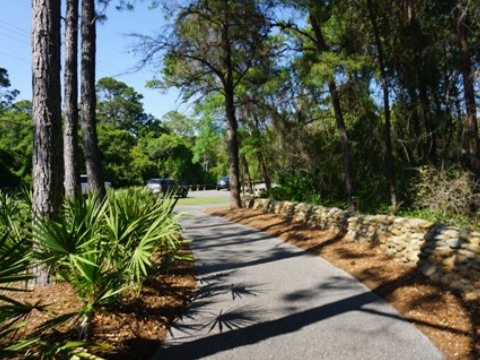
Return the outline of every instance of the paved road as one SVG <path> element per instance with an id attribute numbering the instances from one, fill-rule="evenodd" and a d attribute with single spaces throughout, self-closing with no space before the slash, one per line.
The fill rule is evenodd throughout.
<path id="1" fill-rule="evenodd" d="M 189 199 L 190 198 L 228 198 L 230 193 L 226 190 L 202 190 L 198 191 L 194 190 L 190 190 L 188 194 Z"/>
<path id="2" fill-rule="evenodd" d="M 191 213 L 182 222 L 188 235 L 194 240 L 192 245 L 199 277 L 199 287 L 196 297 L 187 313 L 172 329 L 167 346 L 159 350 L 153 359 L 183 360 L 204 359 L 216 360 L 311 359 L 369 359 L 444 359 L 442 353 L 418 330 L 400 317 L 398 313 L 365 287 L 349 275 L 320 258 L 313 256 L 253 228 L 228 222 L 220 218 L 205 215 L 200 206 L 185 206 L 177 210 Z"/>

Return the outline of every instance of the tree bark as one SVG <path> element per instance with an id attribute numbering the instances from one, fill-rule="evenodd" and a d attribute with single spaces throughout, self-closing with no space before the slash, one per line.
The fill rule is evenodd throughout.
<path id="1" fill-rule="evenodd" d="M 410 102 L 408 108 L 411 114 L 411 118 L 413 123 L 413 130 L 415 137 L 415 142 L 413 148 L 409 145 L 409 152 L 413 155 L 408 157 L 415 163 L 413 165 L 417 165 L 424 160 L 426 156 L 424 153 L 424 146 L 422 146 L 422 129 L 420 121 L 420 116 L 418 108 L 418 99 L 415 88 L 413 83 L 406 83 L 407 90 L 406 88 Z"/>
<path id="2" fill-rule="evenodd" d="M 65 179 L 64 184 L 66 196 L 72 201 L 81 194 L 80 179 L 80 174 L 78 164 L 78 66 L 78 62 L 77 58 L 78 54 L 78 12 L 79 0 L 68 0 L 66 4 L 65 49 L 64 92 L 64 107 L 65 111 L 64 130 L 64 149 Z"/>
<path id="3" fill-rule="evenodd" d="M 430 112 L 430 101 L 425 82 L 420 82 L 419 87 L 420 103 L 427 133 L 426 140 L 426 148 L 425 153 L 429 162 L 436 166 L 438 165 L 437 149 L 436 130 Z"/>
<path id="4" fill-rule="evenodd" d="M 446 92 L 444 96 L 443 102 L 445 105 L 446 110 L 445 129 L 444 131 L 446 135 L 443 146 L 441 160 L 441 170 L 444 171 L 445 169 L 445 163 L 449 154 L 452 143 L 454 133 L 453 118 L 453 112 L 454 110 L 451 103 L 450 98 L 450 86 L 446 86 Z"/>
<path id="5" fill-rule="evenodd" d="M 82 118 L 83 141 L 86 169 L 90 188 L 101 199 L 105 198 L 106 192 L 103 178 L 100 151 L 98 145 L 96 126 L 96 94 L 95 87 L 96 25 L 95 0 L 82 0 L 82 12 L 81 31 L 82 35 L 81 48 L 81 67 L 82 65 L 81 80 Z"/>
<path id="6" fill-rule="evenodd" d="M 245 192 L 245 188 L 246 188 L 248 183 L 248 192 L 253 195 L 253 187 L 252 180 L 249 169 L 248 162 L 245 155 L 241 155 L 241 162 L 243 170 L 243 175 L 242 179 L 243 183 L 243 193 Z"/>
<path id="7" fill-rule="evenodd" d="M 58 214 L 63 196 L 63 179 L 61 105 L 60 68 L 60 21 L 61 17 L 60 10 L 60 2 L 56 0 L 32 0 L 32 76 L 34 138 L 33 161 L 33 210 L 39 217 L 55 218 Z M 48 270 L 42 267 L 38 267 L 33 271 L 37 275 L 36 284 L 44 284 L 48 282 Z"/>
<path id="8" fill-rule="evenodd" d="M 222 31 L 223 67 L 225 75 L 222 80 L 224 89 L 225 101 L 225 111 L 228 128 L 227 133 L 228 138 L 229 158 L 230 195 L 230 205 L 232 209 L 237 208 L 241 208 L 239 175 L 239 145 L 237 131 L 238 126 L 235 113 L 234 94 L 232 52 L 229 31 L 229 6 L 228 1 L 225 1 L 224 8 L 224 23 Z"/>
<path id="9" fill-rule="evenodd" d="M 239 144 L 237 134 L 237 119 L 236 121 L 234 102 L 233 87 L 232 85 L 231 89 L 225 88 L 225 109 L 228 127 L 227 134 L 228 139 L 229 159 L 230 194 L 230 205 L 232 209 L 241 207 L 239 175 Z"/>
<path id="10" fill-rule="evenodd" d="M 391 132 L 391 117 L 389 91 L 389 83 L 386 71 L 385 60 L 382 44 L 373 6 L 372 0 L 367 0 L 368 9 L 369 15 L 373 30 L 378 54 L 377 58 L 380 71 L 383 95 L 384 113 L 385 122 L 384 131 L 384 138 L 386 151 L 385 162 L 387 174 L 387 177 L 389 181 L 391 206 L 397 209 L 398 201 L 396 187 L 396 180 L 392 147 Z"/>
<path id="11" fill-rule="evenodd" d="M 49 217 L 56 217 L 63 196 L 62 185 L 63 163 L 62 159 L 61 110 L 60 65 L 60 3 L 54 0 L 33 0 L 32 15 L 33 15 L 32 32 L 33 115 L 34 125 L 33 181 L 33 207 L 37 214 Z"/>
<path id="12" fill-rule="evenodd" d="M 416 14 L 415 0 L 407 0 L 407 19 L 408 23 L 407 28 L 409 34 L 410 42 L 414 57 L 413 72 L 415 72 L 415 78 L 410 80 L 416 86 L 414 99 L 417 99 L 417 89 L 418 91 L 418 103 L 421 109 L 420 113 L 425 129 L 425 140 L 421 140 L 423 149 L 423 159 L 435 165 L 438 163 L 437 155 L 436 130 L 430 112 L 430 101 L 427 89 L 428 85 L 424 75 L 427 71 L 426 51 L 421 27 Z M 417 101 L 414 102 L 415 106 L 417 106 Z M 418 110 L 416 110 L 418 115 Z"/>
<path id="13" fill-rule="evenodd" d="M 474 87 L 474 77 L 472 71 L 472 64 L 469 47 L 468 38 L 468 28 L 463 11 L 461 1 L 459 0 L 455 0 L 454 14 L 456 25 L 460 62 L 460 68 L 463 79 L 464 94 L 467 118 L 467 122 L 469 146 L 470 168 L 477 182 L 480 178 L 479 142 L 477 121 L 476 114 L 476 107 Z"/>
<path id="14" fill-rule="evenodd" d="M 335 81 L 334 81 L 333 77 L 328 83 L 329 90 L 334 110 L 337 129 L 339 133 L 342 148 L 344 164 L 345 177 L 347 196 L 347 205 L 350 210 L 355 210 L 355 191 L 354 182 L 353 167 L 348 135 L 345 124 L 341 107 L 340 100 Z M 323 52 L 329 50 L 328 46 L 324 40 L 320 25 L 315 14 L 310 11 L 310 20 L 315 36 L 316 44 L 318 51 Z"/>
<path id="15" fill-rule="evenodd" d="M 260 171 L 267 190 L 271 189 L 271 180 L 270 178 L 268 169 L 263 152 L 263 147 L 260 147 L 257 152 L 257 154 L 259 165 Z M 260 133 L 259 126 L 259 122 L 258 118 L 254 113 L 252 110 L 252 114 L 253 124 L 252 126 L 254 130 L 258 135 L 258 137 Z"/>

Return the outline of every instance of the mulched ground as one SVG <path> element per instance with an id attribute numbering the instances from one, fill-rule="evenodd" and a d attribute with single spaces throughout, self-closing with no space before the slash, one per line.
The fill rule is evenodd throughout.
<path id="1" fill-rule="evenodd" d="M 237 222 L 249 225 L 281 238 L 327 260 L 348 272 L 385 299 L 403 315 L 429 337 L 446 355 L 447 359 L 480 359 L 480 303 L 464 301 L 462 295 L 431 283 L 417 271 L 415 267 L 395 262 L 388 258 L 365 246 L 354 243 L 332 233 L 290 222 L 278 215 L 263 213 L 249 209 L 213 209 L 210 213 Z M 93 340 L 107 343 L 113 346 L 112 351 L 96 353 L 108 359 L 145 359 L 151 356 L 165 339 L 169 327 L 175 319 L 180 316 L 194 295 L 196 284 L 196 278 L 192 262 L 176 261 L 168 274 L 159 275 L 147 281 L 139 297 L 126 303 L 121 307 L 108 314 L 99 314 L 94 317 L 91 335 Z M 18 298 L 34 302 L 39 301 L 50 304 L 49 308 L 57 314 L 68 312 L 80 306 L 72 290 L 65 284 L 53 284 L 35 290 Z M 33 326 L 48 318 L 47 314 L 35 313 L 30 319 Z"/>
<path id="2" fill-rule="evenodd" d="M 152 356 L 162 343 L 167 335 L 168 329 L 172 323 L 184 310 L 193 296 L 196 288 L 196 278 L 192 261 L 174 261 L 167 274 L 160 274 L 147 280 L 139 296 L 130 300 L 108 313 L 98 313 L 93 317 L 90 335 L 92 341 L 112 345 L 108 351 L 100 350 L 90 351 L 106 359 L 134 360 L 147 359 Z M 46 320 L 81 308 L 81 304 L 70 286 L 65 283 L 55 283 L 33 289 L 31 292 L 14 294 L 18 300 L 36 303 L 48 304 L 49 313 L 34 311 L 29 320 L 29 325 L 24 331 L 24 336 L 28 335 L 31 330 Z M 63 326 L 54 335 L 56 339 L 73 338 L 77 335 L 77 330 Z M 24 357 L 17 358 L 31 358 L 28 354 Z"/>
<path id="3" fill-rule="evenodd" d="M 445 354 L 448 359 L 480 359 L 480 302 L 466 301 L 460 293 L 453 292 L 429 281 L 414 266 L 398 263 L 366 246 L 349 241 L 328 231 L 323 231 L 298 223 L 291 222 L 278 215 L 265 213 L 249 209 L 231 210 L 227 209 L 209 211 L 212 215 L 222 216 L 232 221 L 252 226 L 302 248 L 329 261 L 336 266 L 343 269 L 358 279 L 388 302 L 432 340 Z"/>

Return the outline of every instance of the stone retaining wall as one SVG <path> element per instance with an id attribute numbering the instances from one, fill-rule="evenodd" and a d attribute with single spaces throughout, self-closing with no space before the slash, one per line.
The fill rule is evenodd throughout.
<path id="1" fill-rule="evenodd" d="M 398 261 L 417 265 L 422 273 L 433 280 L 464 292 L 468 299 L 480 299 L 480 233 L 476 232 L 467 233 L 459 231 L 441 224 L 435 224 L 428 221 L 414 218 L 405 218 L 388 215 L 362 215 L 335 208 L 329 208 L 301 203 L 296 203 L 244 196 L 242 200 L 243 206 L 266 212 L 278 214 L 298 222 L 303 222 L 314 226 L 322 230 L 329 230 L 341 235 L 352 241 L 357 241 L 366 244 Z"/>

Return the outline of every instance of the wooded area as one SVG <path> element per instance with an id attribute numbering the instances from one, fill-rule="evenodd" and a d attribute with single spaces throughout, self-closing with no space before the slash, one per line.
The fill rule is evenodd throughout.
<path id="1" fill-rule="evenodd" d="M 425 206 L 425 196 L 449 209 L 449 203 L 464 198 L 460 211 L 455 205 L 454 213 L 474 210 L 480 172 L 476 100 L 478 83 L 476 68 L 478 62 L 479 6 L 477 1 L 412 1 L 348 0 L 339 2 L 299 0 L 269 1 L 193 1 L 156 2 L 152 10 L 167 18 L 168 24 L 157 34 L 132 34 L 140 66 L 149 65 L 157 69 L 149 86 L 156 88 L 179 87 L 185 100 L 194 104 L 194 112 L 188 114 L 170 113 L 157 120 L 143 110 L 142 95 L 126 84 L 111 78 L 99 79 L 93 91 L 95 34 L 95 5 L 93 1 L 82 1 L 81 94 L 81 131 L 74 125 L 75 93 L 67 92 L 76 86 L 72 76 L 76 64 L 67 65 L 79 55 L 66 51 L 65 80 L 64 144 L 66 157 L 77 145 L 74 134 L 83 135 L 83 152 L 65 158 L 67 194 L 75 194 L 70 174 L 88 172 L 96 192 L 103 193 L 103 177 L 117 187 L 143 185 L 149 177 L 173 177 L 186 183 L 213 183 L 215 179 L 228 173 L 232 183 L 231 207 L 239 207 L 240 180 L 247 191 L 254 180 L 281 186 L 266 193 L 276 197 L 353 208 L 369 212 Z M 15 188 L 32 183 L 32 165 L 29 152 L 18 153 L 19 146 L 31 143 L 32 106 L 25 101 L 15 103 L 5 68 L 2 81 L 1 147 L 2 187 Z M 78 1 L 67 1 L 68 10 L 76 9 L 66 33 L 78 22 Z M 75 49 L 76 32 L 65 38 L 65 49 Z M 443 187 L 445 199 L 435 199 L 433 185 Z M 130 2 L 120 1 L 114 5 L 131 8 Z M 468 178 L 466 186 L 458 186 L 458 179 Z M 108 11 L 116 11 L 108 6 L 104 26 L 108 26 Z"/>

